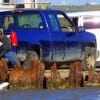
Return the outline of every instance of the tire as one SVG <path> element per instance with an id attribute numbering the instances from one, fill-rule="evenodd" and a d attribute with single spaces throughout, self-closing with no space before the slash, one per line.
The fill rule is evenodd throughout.
<path id="1" fill-rule="evenodd" d="M 94 69 L 95 68 L 96 58 L 96 49 L 97 48 L 93 47 L 86 46 L 85 48 L 84 55 L 82 63 L 83 63 L 83 69 L 86 70 Z"/>
<path id="2" fill-rule="evenodd" d="M 38 54 L 34 51 L 28 51 L 26 57 L 25 62 L 24 60 L 23 66 L 24 68 L 30 66 L 32 58 L 33 59 L 35 59 L 39 60 L 39 58 Z"/>

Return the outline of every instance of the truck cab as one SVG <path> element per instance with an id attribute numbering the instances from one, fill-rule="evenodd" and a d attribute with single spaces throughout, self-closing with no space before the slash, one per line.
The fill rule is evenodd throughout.
<path id="1" fill-rule="evenodd" d="M 38 55 L 40 60 L 47 64 L 47 63 L 51 63 L 55 62 L 58 63 L 62 63 L 66 64 L 73 61 L 80 60 L 82 61 L 84 70 L 88 70 L 90 66 L 91 66 L 95 67 L 96 51 L 96 39 L 95 35 L 88 32 L 80 31 L 79 32 L 77 28 L 74 24 L 64 12 L 60 10 L 44 9 L 46 10 L 34 9 L 14 9 L 16 10 L 11 10 L 0 12 L 0 27 L 3 28 L 5 34 L 8 35 L 12 32 L 16 32 L 18 39 L 18 46 L 16 46 L 16 51 L 17 57 L 21 60 L 19 61 L 24 61 L 26 57 L 27 52 L 29 51 L 33 51 Z"/>

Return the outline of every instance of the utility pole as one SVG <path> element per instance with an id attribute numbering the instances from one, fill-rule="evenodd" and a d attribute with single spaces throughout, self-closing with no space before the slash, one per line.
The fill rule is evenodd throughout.
<path id="1" fill-rule="evenodd" d="M 33 0 L 32 1 L 33 7 L 36 8 L 35 6 L 35 2 L 37 1 Z"/>
<path id="2" fill-rule="evenodd" d="M 25 8 L 37 8 L 37 0 L 24 0 Z"/>

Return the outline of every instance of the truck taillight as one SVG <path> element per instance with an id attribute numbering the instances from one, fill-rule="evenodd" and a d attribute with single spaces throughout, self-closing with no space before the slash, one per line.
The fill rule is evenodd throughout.
<path id="1" fill-rule="evenodd" d="M 15 31 L 11 31 L 10 34 L 11 45 L 14 46 L 18 46 L 18 40 L 17 35 Z"/>

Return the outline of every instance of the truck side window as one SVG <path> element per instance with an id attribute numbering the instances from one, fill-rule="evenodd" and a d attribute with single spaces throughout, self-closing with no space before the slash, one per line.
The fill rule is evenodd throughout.
<path id="1" fill-rule="evenodd" d="M 3 26 L 4 30 L 12 30 L 14 27 L 14 17 L 11 15 L 6 15 L 4 19 L 4 21 Z"/>
<path id="2" fill-rule="evenodd" d="M 71 22 L 62 14 L 57 14 L 57 17 L 59 21 L 62 32 L 74 32 L 74 28 Z"/>
<path id="3" fill-rule="evenodd" d="M 42 19 L 40 15 L 35 13 L 36 14 L 23 14 L 18 16 L 18 21 L 20 29 L 40 29 L 44 28 L 45 27 L 40 28 L 42 27 L 39 25 L 43 25 Z"/>
<path id="4" fill-rule="evenodd" d="M 25 30 L 29 29 L 33 29 L 31 30 L 36 29 L 44 29 L 45 28 L 43 22 L 42 23 L 42 19 L 40 15 L 41 14 L 33 13 L 31 14 L 21 14 L 15 15 L 17 14 L 13 15 L 14 14 L 10 15 L 3 16 L 4 18 L 3 26 L 2 26 L 4 30 L 10 31 L 14 29 L 20 29 L 18 30 L 22 29 L 20 30 L 27 29 Z"/>

